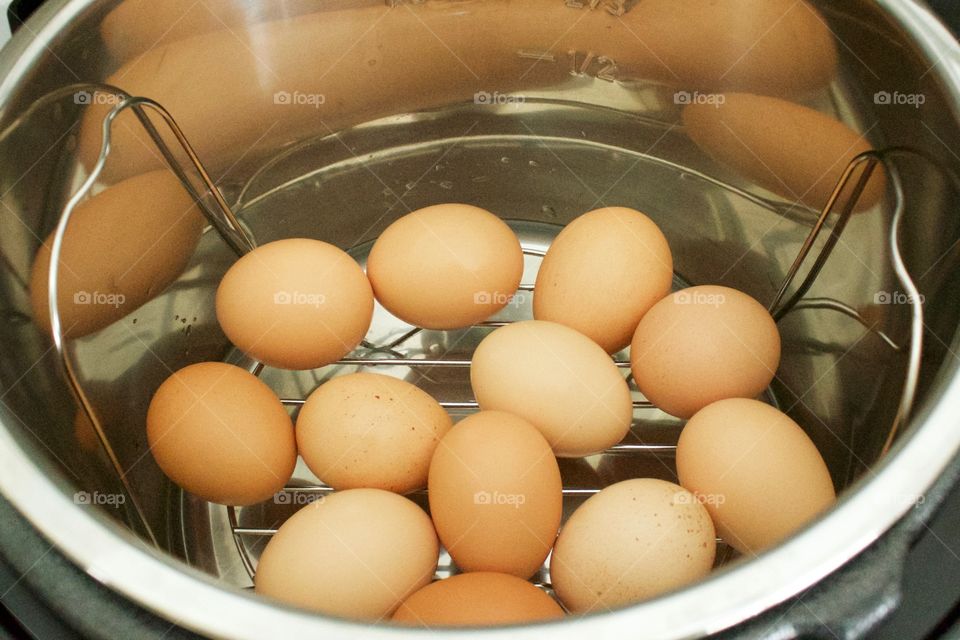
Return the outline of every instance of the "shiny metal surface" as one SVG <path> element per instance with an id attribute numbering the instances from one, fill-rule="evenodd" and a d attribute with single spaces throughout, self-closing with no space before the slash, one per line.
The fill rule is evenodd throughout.
<path id="1" fill-rule="evenodd" d="M 155 545 L 157 541 L 143 511 L 137 490 L 128 483 L 125 466 L 120 464 L 109 438 L 105 435 L 96 410 L 90 403 L 66 345 L 66 339 L 58 304 L 58 290 L 62 269 L 61 258 L 64 240 L 68 233 L 71 217 L 78 204 L 88 197 L 109 159 L 112 131 L 116 118 L 126 109 L 133 110 L 156 143 L 159 150 L 175 170 L 194 200 L 199 202 L 211 225 L 239 256 L 256 246 L 242 228 L 174 119 L 162 106 L 146 98 L 130 97 L 119 92 L 111 94 L 120 101 L 103 119 L 102 132 L 102 146 L 96 162 L 81 186 L 65 205 L 52 237 L 50 265 L 48 280 L 48 300 L 53 341 L 72 392 L 124 489 L 124 503 L 129 502 L 135 529 Z M 183 165 L 166 144 L 144 111 L 158 114 L 174 136 L 187 158 Z M 198 190 L 189 176 L 195 174 L 199 176 L 201 184 Z M 212 207 L 208 205 L 208 199 L 216 203 Z"/>
<path id="2" fill-rule="evenodd" d="M 293 235 L 321 238 L 361 254 L 384 227 L 409 209 L 450 199 L 477 203 L 524 227 L 526 237 L 544 246 L 561 225 L 600 202 L 641 207 L 662 226 L 673 248 L 679 273 L 686 282 L 722 282 L 770 302 L 817 217 L 737 180 L 703 156 L 675 126 L 677 110 L 655 87 L 627 89 L 600 79 L 574 78 L 572 86 L 542 88 L 519 106 L 438 105 L 435 109 L 368 122 L 251 159 L 219 184 L 258 243 Z M 234 255 L 209 231 L 181 280 L 126 320 L 74 345 L 78 372 L 135 487 L 162 547 L 202 572 L 146 547 L 120 522 L 72 500 L 77 488 L 113 492 L 103 461 L 78 449 L 73 433 L 74 408 L 43 336 L 29 323 L 24 288 L 33 252 L 72 189 L 70 163 L 45 152 L 76 116 L 59 102 L 18 125 L 0 144 L 7 157 L 25 157 L 37 167 L 23 178 L 0 171 L 10 217 L 0 215 L 0 247 L 5 263 L 0 289 L 4 317 L 0 446 L 0 490 L 60 549 L 97 579 L 171 620 L 209 635 L 239 638 L 265 637 L 283 628 L 284 637 L 352 637 L 358 626 L 277 607 L 210 579 L 211 575 L 243 587 L 247 569 L 235 551 L 231 523 L 249 539 L 282 514 L 240 512 L 233 524 L 224 509 L 195 502 L 169 486 L 145 450 L 141 421 L 150 394 L 171 369 L 202 359 L 244 360 L 228 348 L 212 313 L 212 290 Z M 485 632 L 491 637 L 614 635 L 642 627 L 649 638 L 689 638 L 729 627 L 782 601 L 836 569 L 890 527 L 936 477 L 960 444 L 955 418 L 960 390 L 955 352 L 957 278 L 948 245 L 957 234 L 956 194 L 927 171 L 898 160 L 904 193 L 902 261 L 919 279 L 932 346 L 924 356 L 914 417 L 888 456 L 879 458 L 902 391 L 906 357 L 837 308 L 852 309 L 899 344 L 909 344 L 910 309 L 870 304 L 877 292 L 898 290 L 888 247 L 895 210 L 884 209 L 852 217 L 836 250 L 808 295 L 838 303 L 801 306 L 783 320 L 784 364 L 773 394 L 823 450 L 837 485 L 850 487 L 836 509 L 784 545 L 750 561 L 736 562 L 699 585 L 637 606 L 545 627 Z M 823 104 L 851 122 L 878 120 L 872 135 L 879 146 L 909 143 L 923 147 L 948 167 L 959 164 L 944 145 L 958 140 L 959 54 L 949 35 L 913 2 L 835 3 L 822 8 L 839 34 L 863 28 L 886 38 L 892 49 L 855 52 L 875 66 L 908 76 L 929 72 L 929 103 L 922 122 L 906 128 L 898 112 L 875 113 L 863 101 L 875 82 L 863 67 L 851 66 Z M 48 46 L 65 55 L 73 46 L 84 49 L 104 5 L 84 0 L 54 2 L 34 20 L 34 37 L 21 34 L 0 61 L 2 121 L 9 124 L 33 98 L 64 82 Z M 678 423 L 657 412 L 639 407 L 643 456 L 630 458 L 613 453 L 568 475 L 602 485 L 626 475 L 668 473 Z M 381 314 L 373 340 L 435 360 L 465 360 L 483 328 L 456 335 L 411 331 Z M 451 410 L 469 409 L 468 386 L 452 367 L 434 367 L 429 377 L 411 367 L 403 373 L 431 391 L 442 385 Z M 265 369 L 262 377 L 285 398 L 301 399 L 324 378 L 325 372 L 294 373 Z M 372 637 L 402 635 L 398 630 L 365 628 Z"/>

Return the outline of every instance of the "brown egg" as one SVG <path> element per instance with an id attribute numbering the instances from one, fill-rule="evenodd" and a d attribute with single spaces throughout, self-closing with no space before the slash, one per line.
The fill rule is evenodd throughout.
<path id="1" fill-rule="evenodd" d="M 584 214 L 569 224 L 552 243 L 542 263 L 536 280 L 533 310 L 535 319 L 557 322 L 577 330 L 595 341 L 608 353 L 614 353 L 628 345 L 641 318 L 651 306 L 670 292 L 673 275 L 672 256 L 666 238 L 654 222 L 638 211 L 622 207 L 609 207 Z"/>
<path id="2" fill-rule="evenodd" d="M 406 599 L 393 615 L 393 622 L 413 626 L 436 627 L 486 626 L 520 624 L 559 619 L 565 616 L 562 608 L 545 592 L 526 581 L 511 575 L 491 572 L 476 572 L 456 575 L 429 584 Z"/>
<path id="3" fill-rule="evenodd" d="M 368 621 L 387 620 L 406 598 L 431 581 L 436 571 L 439 549 L 437 538 L 430 519 L 422 509 L 406 498 L 378 489 L 352 489 L 327 496 L 304 507 L 285 522 L 267 544 L 259 561 L 254 579 L 256 592 L 293 605 L 330 615 Z"/>
<path id="4" fill-rule="evenodd" d="M 479 208 L 463 204 L 443 204 L 429 207 L 410 213 L 389 226 L 373 245 L 367 264 L 367 271 L 377 299 L 387 310 L 408 323 L 430 329 L 453 329 L 465 327 L 484 320 L 507 305 L 518 288 L 523 270 L 523 254 L 519 241 L 511 229 L 495 215 Z"/>
<path id="5" fill-rule="evenodd" d="M 637 39 L 646 50 L 656 52 L 653 76 L 690 90 L 715 91 L 738 90 L 774 95 L 795 95 L 807 93 L 828 85 L 836 77 L 838 60 L 835 38 L 823 17 L 805 0 L 796 0 L 642 0 L 632 11 Z"/>
<path id="6" fill-rule="evenodd" d="M 357 373 L 335 378 L 324 383 L 311 394 L 300 411 L 296 425 L 297 445 L 305 463 L 322 481 L 336 489 L 368 487 L 403 493 L 426 487 L 431 457 L 438 443 L 452 425 L 449 415 L 431 396 L 408 382 L 380 374 Z"/>
<path id="7" fill-rule="evenodd" d="M 562 503 L 562 485 L 558 465 L 546 441 L 537 429 L 519 417 L 499 411 L 482 411 L 461 421 L 440 441 L 430 466 L 428 489 L 432 517 L 440 538 L 458 567 L 465 571 L 493 571 L 528 578 L 540 567 L 553 545 L 560 522 Z"/>
<path id="8" fill-rule="evenodd" d="M 715 555 L 715 530 L 707 511 L 694 495 L 677 485 L 661 480 L 643 478 L 624 481 L 607 487 L 590 498 L 575 511 L 561 530 L 551 560 L 551 580 L 558 596 L 571 612 L 582 613 L 601 611 L 630 604 L 682 587 L 707 575 L 713 566 Z"/>
<path id="9" fill-rule="evenodd" d="M 776 324 L 766 309 L 750 296 L 730 288 L 710 285 L 692 287 L 674 293 L 656 304 L 644 317 L 637 329 L 631 347 L 631 361 L 633 376 L 639 390 L 660 409 L 677 417 L 688 418 L 705 406 L 720 399 L 735 397 L 753 398 L 763 392 L 773 379 L 780 360 L 780 339 Z"/>
<path id="10" fill-rule="evenodd" d="M 58 285 L 58 304 L 64 336 L 80 337 L 100 330 L 134 311 L 160 293 L 181 274 L 197 246 L 204 224 L 203 216 L 177 178 L 167 169 L 130 178 L 106 189 L 79 204 L 74 211 L 62 246 Z M 48 283 L 53 237 L 51 233 L 38 252 L 31 271 L 30 298 L 35 321 L 48 334 L 51 330 L 48 300 Z"/>
<path id="11" fill-rule="evenodd" d="M 147 436 L 150 449 L 160 468 L 180 487 L 208 501 L 231 505 L 247 505 L 265 500 L 281 489 L 289 479 L 296 463 L 297 454 L 292 421 L 272 390 L 246 370 L 224 363 L 207 362 L 188 366 L 171 375 L 158 389 L 151 400 L 146 419 Z"/>
<path id="12" fill-rule="evenodd" d="M 474 354 L 471 365 L 471 383 L 481 409 L 513 412 L 538 428 L 559 457 L 579 457 L 602 451 L 623 439 L 630 427 L 633 411 L 630 391 L 622 373 L 604 350 L 585 336 L 561 324 L 539 320 L 518 322 L 496 329 L 481 342 Z"/>
<path id="13" fill-rule="evenodd" d="M 268 365 L 280 368 L 302 370 L 316 368 L 335 362 L 350 352 L 361 342 L 371 323 L 373 311 L 373 297 L 370 285 L 360 266 L 346 253 L 330 244 L 311 239 L 285 239 L 261 246 L 239 259 L 225 274 L 216 294 L 217 317 L 225 334 L 240 350 Z"/>
<path id="14" fill-rule="evenodd" d="M 722 104 L 692 104 L 684 109 L 683 122 L 691 139 L 714 159 L 728 165 L 748 179 L 790 201 L 800 202 L 819 211 L 825 206 L 848 164 L 856 156 L 872 148 L 866 138 L 830 116 L 804 106 L 776 98 L 755 95 L 734 93 L 724 95 Z M 857 205 L 858 211 L 875 205 L 884 194 L 885 181 L 880 168 L 874 171 Z"/>
<path id="15" fill-rule="evenodd" d="M 753 554 L 786 538 L 833 504 L 835 493 L 829 472 L 815 445 L 801 428 L 787 416 L 775 408 L 758 401 L 738 398 L 718 401 L 697 412 L 688 422 L 681 433 L 677 451 L 677 467 L 681 484 L 699 496 L 709 510 L 721 537 L 739 551 Z"/>

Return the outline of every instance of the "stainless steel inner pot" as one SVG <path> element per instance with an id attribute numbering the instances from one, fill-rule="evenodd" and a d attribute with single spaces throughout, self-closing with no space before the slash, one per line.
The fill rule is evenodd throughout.
<path id="1" fill-rule="evenodd" d="M 676 83 L 633 76 L 616 62 L 644 45 L 612 38 L 602 52 L 539 48 L 538 20 L 576 31 L 579 17 L 594 11 L 629 14 L 637 3 L 556 2 L 533 11 L 515 1 L 323 2 L 262 3 L 225 0 L 196 7 L 152 45 L 132 23 L 117 25 L 114 1 L 50 1 L 21 31 L 2 55 L 2 182 L 0 308 L 4 316 L 0 373 L 0 490 L 55 547 L 109 589 L 186 628 L 216 637 L 353 637 L 358 625 L 288 609 L 251 596 L 249 578 L 267 538 L 291 511 L 325 488 L 301 464 L 284 499 L 235 510 L 197 500 L 169 483 L 147 451 L 143 420 L 151 394 L 172 370 L 204 359 L 256 365 L 226 342 L 214 315 L 213 292 L 236 255 L 213 228 L 207 230 L 182 277 L 132 314 L 92 336 L 68 341 L 69 357 L 131 492 L 125 492 L 105 451 L 88 446 L 55 349 L 31 317 L 27 287 L 32 259 L 92 163 L 89 140 L 109 105 L 76 99 L 78 92 L 100 96 L 84 83 L 109 81 L 124 90 L 138 62 L 157 65 L 154 96 L 180 122 L 242 224 L 258 243 L 294 236 L 318 238 L 341 246 L 363 263 L 373 241 L 387 225 L 412 209 L 447 201 L 471 202 L 499 214 L 516 230 L 528 255 L 524 285 L 532 284 L 540 257 L 566 222 L 599 205 L 626 205 L 645 211 L 663 228 L 675 255 L 676 285 L 715 283 L 736 287 L 769 304 L 820 213 L 763 190 L 708 157 L 684 134 Z M 891 155 L 887 169 L 897 175 L 880 207 L 854 215 L 804 300 L 779 322 L 785 346 L 781 369 L 767 396 L 806 429 L 824 455 L 842 498 L 835 509 L 784 544 L 756 558 L 740 558 L 722 546 L 720 569 L 704 583 L 625 609 L 541 627 L 484 631 L 487 635 L 575 637 L 643 629 L 647 638 L 699 637 L 740 624 L 799 594 L 838 569 L 884 534 L 920 501 L 959 450 L 957 356 L 960 218 L 949 176 L 960 169 L 960 48 L 922 5 L 908 0 L 814 2 L 837 42 L 842 72 L 830 86 L 803 99 L 866 133 L 877 150 L 905 146 L 922 153 Z M 143 52 L 225 30 L 241 39 L 252 24 L 320 12 L 333 40 L 345 36 L 352 45 L 324 52 L 317 86 L 360 92 L 370 103 L 362 109 L 338 93 L 323 94 L 312 117 L 284 113 L 283 77 L 293 69 L 271 68 L 284 44 L 250 37 L 244 45 L 265 67 L 259 88 L 275 97 L 254 133 L 237 122 L 243 103 L 210 76 L 224 61 L 192 55 L 183 68 L 175 54 L 156 60 Z M 299 401 L 330 376 L 375 366 L 420 385 L 460 416 L 474 409 L 466 364 L 489 325 L 456 332 L 416 331 L 378 308 L 365 345 L 343 363 L 308 373 L 265 368 L 259 375 L 295 410 Z M 638 410 L 632 434 L 612 451 L 580 461 L 562 460 L 566 515 L 598 488 L 634 476 L 675 479 L 673 454 L 681 422 L 656 410 Z M 886 304 L 882 296 L 903 294 L 891 249 L 892 221 L 900 209 L 903 261 L 924 297 L 923 353 L 911 418 L 890 452 L 882 455 L 907 378 L 911 317 L 909 304 Z M 154 162 L 131 132 L 137 123 L 119 120 L 104 175 L 136 171 Z M 502 27 L 495 51 L 511 59 L 507 69 L 471 68 L 464 44 L 475 30 L 494 38 L 491 25 Z M 530 296 L 521 296 L 494 321 L 530 317 Z M 877 92 L 924 95 L 923 105 L 884 105 Z M 182 84 L 202 83 L 204 99 L 185 106 L 175 99 Z M 82 496 L 126 496 L 122 504 L 90 505 Z M 132 29 L 119 50 L 110 50 L 118 28 Z M 391 21 L 407 23 L 410 38 L 397 40 Z M 365 633 L 392 637 L 401 631 L 372 626 Z M 438 576 L 456 570 L 442 556 Z M 362 63 L 375 69 L 353 74 L 349 65 Z M 198 112 L 206 114 L 209 129 L 197 127 Z M 513 10 L 527 21 L 502 21 Z"/>

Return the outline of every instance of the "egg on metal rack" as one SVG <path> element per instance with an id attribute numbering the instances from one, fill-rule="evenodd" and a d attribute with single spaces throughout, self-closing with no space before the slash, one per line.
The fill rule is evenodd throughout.
<path id="1" fill-rule="evenodd" d="M 425 487 L 431 458 L 438 443 L 452 426 L 450 415 L 430 395 L 406 381 L 380 374 L 355 373 L 334 378 L 322 384 L 308 397 L 297 418 L 296 433 L 298 448 L 306 464 L 324 483 L 338 490 L 365 487 L 404 493 Z"/>
<path id="2" fill-rule="evenodd" d="M 429 471 L 428 491 L 431 514 L 439 536 L 456 564 L 463 571 L 493 571 L 528 579 L 540 567 L 550 551 L 559 527 L 562 508 L 562 486 L 559 468 L 547 442 L 535 427 L 519 417 L 501 411 L 482 411 L 464 419 L 453 427 L 441 441 L 434 454 Z"/>
<path id="3" fill-rule="evenodd" d="M 519 287 L 524 261 L 521 245 L 510 227 L 495 215 L 483 209 L 465 204 L 441 204 L 414 211 L 391 224 L 374 243 L 367 264 L 367 271 L 377 299 L 386 309 L 405 322 L 428 329 L 447 330 L 466 327 L 486 319 L 506 306 Z"/>
<path id="4" fill-rule="evenodd" d="M 683 427 L 676 452 L 678 475 L 682 485 L 698 495 L 716 497 L 705 502 L 721 536 L 734 548 L 745 553 L 756 553 L 786 538 L 832 505 L 835 499 L 835 490 L 827 467 L 814 444 L 800 426 L 776 408 L 756 400 L 736 398 L 718 401 L 697 412 Z"/>
<path id="5" fill-rule="evenodd" d="M 533 305 L 535 319 L 561 323 L 577 330 L 595 341 L 609 354 L 628 346 L 639 322 L 650 307 L 670 292 L 673 275 L 672 255 L 666 239 L 657 225 L 640 211 L 622 207 L 609 207 L 584 214 L 565 227 L 549 247 L 537 275 Z"/>
<path id="6" fill-rule="evenodd" d="M 430 582 L 435 574 L 439 550 L 437 538 L 429 516 L 413 502 L 392 492 L 365 488 L 333 493 L 303 507 L 287 520 L 267 544 L 259 561 L 254 579 L 256 592 L 296 606 L 335 616 L 370 621 L 387 620 L 406 598 Z"/>
<path id="7" fill-rule="evenodd" d="M 626 380 L 608 354 L 593 341 L 571 328 L 554 322 L 533 320 L 518 322 L 496 329 L 481 342 L 473 356 L 470 374 L 475 395 L 481 409 L 512 412 L 538 427 L 558 457 L 579 457 L 599 452 L 621 441 L 630 428 L 633 412 L 632 400 Z"/>
<path id="8" fill-rule="evenodd" d="M 687 419 L 710 402 L 732 397 L 754 398 L 763 392 L 771 382 L 779 365 L 781 342 L 775 321 L 761 304 L 746 294 L 727 287 L 713 286 L 695 286 L 673 293 L 654 305 L 637 326 L 631 346 L 631 367 L 637 387 L 651 402 L 666 413 Z"/>
<path id="9" fill-rule="evenodd" d="M 456 627 L 518 624 L 561 619 L 565 613 L 558 603 L 543 591 L 532 584 L 513 575 L 489 572 L 473 572 L 453 576 L 428 585 L 407 598 L 394 614 L 392 620 L 399 624 L 424 627 Z"/>
<path id="10" fill-rule="evenodd" d="M 182 488 L 208 501 L 230 505 L 247 505 L 263 501 L 282 489 L 294 470 L 297 453 L 292 421 L 280 401 L 269 387 L 248 371 L 226 363 L 208 362 L 188 366 L 172 374 L 156 391 L 149 405 L 146 421 L 147 437 L 151 453 L 164 473 Z"/>
<path id="11" fill-rule="evenodd" d="M 551 580 L 558 597 L 572 613 L 603 611 L 644 600 L 689 584 L 707 575 L 712 568 L 716 553 L 715 530 L 707 510 L 693 494 L 678 485 L 662 480 L 643 478 L 623 481 L 609 486 L 592 496 L 577 509 L 562 528 L 551 558 Z"/>
<path id="12" fill-rule="evenodd" d="M 263 245 L 243 256 L 224 275 L 216 293 L 216 314 L 223 331 L 238 349 L 268 365 L 285 369 L 301 370 L 317 368 L 335 362 L 353 350 L 363 339 L 372 321 L 374 301 L 370 285 L 361 267 L 347 253 L 328 243 L 309 239 L 285 239 Z"/>

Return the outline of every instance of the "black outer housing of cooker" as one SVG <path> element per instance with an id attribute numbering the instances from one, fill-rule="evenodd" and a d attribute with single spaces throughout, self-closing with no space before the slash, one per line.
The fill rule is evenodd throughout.
<path id="1" fill-rule="evenodd" d="M 821 582 L 775 608 L 715 637 L 719 640 L 747 640 L 791 637 L 832 640 L 899 640 L 929 638 L 960 639 L 960 562 L 954 549 L 946 549 L 957 562 L 947 580 L 926 579 L 946 543 L 929 529 L 940 524 L 942 529 L 953 534 L 946 542 L 960 541 L 960 455 L 918 505 L 880 539 Z M 132 603 L 92 579 L 53 547 L 0 495 L 0 640 L 32 637 L 41 640 L 113 640 L 117 638 L 152 640 L 197 640 L 201 637 L 181 628 Z M 955 33 L 960 33 L 960 4 L 955 0 L 928 0 Z M 933 609 L 918 616 L 918 610 L 931 603 L 932 590 L 944 584 L 953 586 L 947 611 Z M 8 16 L 15 29 L 43 0 L 15 0 Z M 639 636 L 625 629 L 624 637 Z"/>
<path id="2" fill-rule="evenodd" d="M 852 639 L 960 638 L 960 613 L 957 601 L 960 593 L 950 594 L 952 611 L 928 613 L 925 620 L 912 617 L 938 586 L 924 583 L 925 575 L 931 572 L 941 538 L 924 534 L 937 517 L 950 519 L 942 529 L 955 535 L 960 529 L 960 455 L 918 505 L 880 539 L 833 574 L 805 592 L 758 617 L 717 636 L 718 640 L 745 640 L 778 638 Z M 0 615 L 0 637 L 26 637 L 24 630 L 40 640 L 113 639 L 175 640 L 200 638 L 195 634 L 180 628 L 143 609 L 101 585 L 56 551 L 6 500 L 0 500 L 0 594 L 9 614 L 6 621 Z M 925 560 L 911 556 L 911 550 L 919 539 L 934 547 Z M 947 578 L 946 585 L 960 586 L 960 560 L 952 578 Z M 904 585 L 919 581 L 916 591 L 902 592 Z M 643 637 L 627 631 L 623 637 Z M 21 629 L 3 632 L 3 627 L 17 628 Z"/>

